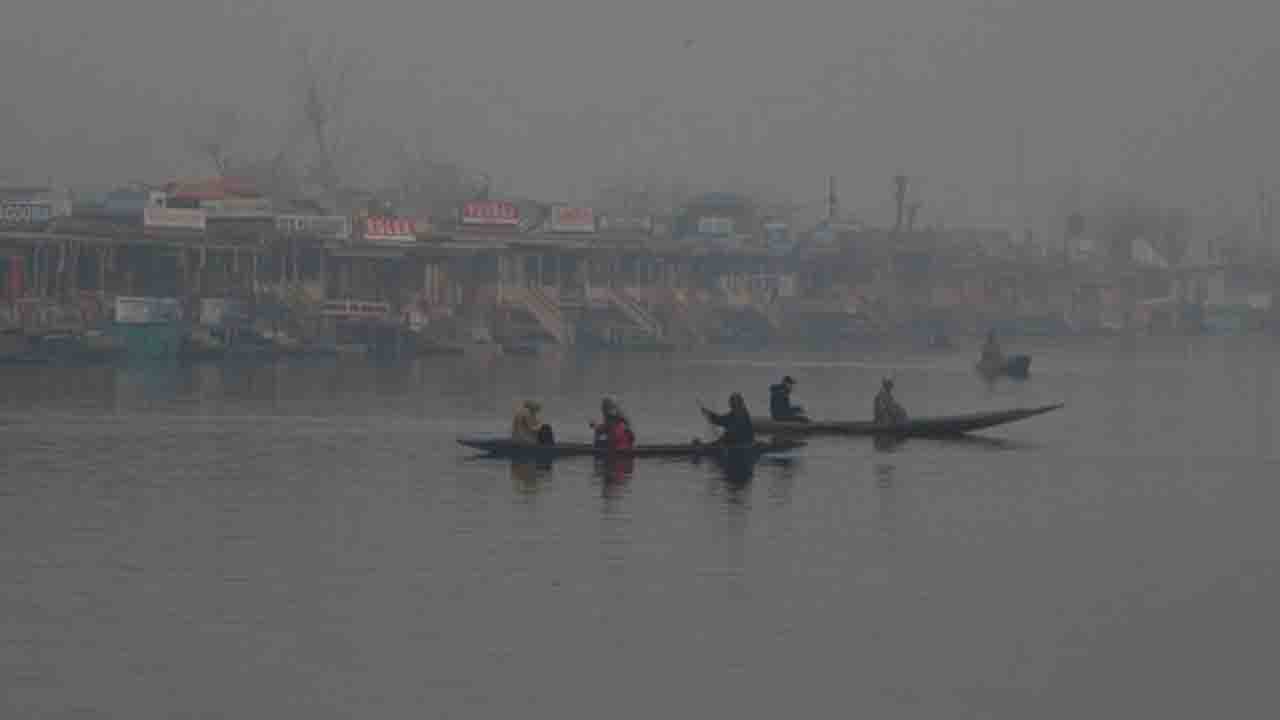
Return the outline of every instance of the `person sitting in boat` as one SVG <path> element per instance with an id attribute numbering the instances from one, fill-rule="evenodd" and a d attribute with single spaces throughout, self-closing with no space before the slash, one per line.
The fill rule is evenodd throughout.
<path id="1" fill-rule="evenodd" d="M 591 421 L 590 425 L 595 432 L 594 443 L 597 448 L 606 448 L 611 451 L 629 450 L 635 446 L 635 436 L 629 420 L 616 402 L 611 398 L 604 398 L 601 404 L 602 422 Z"/>
<path id="2" fill-rule="evenodd" d="M 892 379 L 884 378 L 881 388 L 875 397 L 873 415 L 875 423 L 889 423 L 896 424 L 906 422 L 908 418 L 906 411 L 896 400 L 892 394 L 894 383 Z"/>
<path id="3" fill-rule="evenodd" d="M 802 407 L 791 403 L 791 392 L 797 382 L 790 376 L 785 376 L 781 383 L 770 385 L 770 406 L 771 416 L 774 421 L 785 422 L 808 422 L 809 420 Z"/>
<path id="4" fill-rule="evenodd" d="M 1006 361 L 1004 354 L 1000 345 L 997 340 L 995 331 L 991 330 L 988 334 L 982 350 L 980 362 L 980 366 L 992 370 L 1003 367 Z"/>
<path id="5" fill-rule="evenodd" d="M 743 396 L 738 393 L 732 393 L 729 399 L 729 412 L 725 414 L 717 414 L 703 407 L 702 412 L 707 421 L 714 425 L 721 427 L 724 431 L 718 442 L 723 445 L 737 446 L 754 444 L 755 439 L 754 428 Z"/>
<path id="6" fill-rule="evenodd" d="M 542 407 L 537 401 L 527 400 L 521 406 L 513 419 L 511 436 L 513 441 L 527 445 L 549 445 L 554 444 L 554 434 L 550 425 L 542 422 L 540 418 Z"/>

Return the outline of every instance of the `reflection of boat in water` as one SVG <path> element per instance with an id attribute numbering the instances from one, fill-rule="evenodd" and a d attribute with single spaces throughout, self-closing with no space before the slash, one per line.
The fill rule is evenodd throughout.
<path id="1" fill-rule="evenodd" d="M 628 450 L 614 451 L 597 447 L 589 443 L 559 443 L 551 445 L 529 445 L 516 442 L 507 437 L 464 437 L 458 439 L 459 444 L 482 452 L 494 457 L 544 459 L 576 457 L 625 458 L 653 457 L 658 458 L 704 458 L 749 459 L 792 451 L 804 446 L 805 442 L 791 439 L 776 439 L 771 442 L 760 442 L 747 446 L 729 446 L 701 442 L 639 445 Z"/>
<path id="2" fill-rule="evenodd" d="M 902 423 L 879 423 L 872 421 L 818 421 L 806 423 L 779 422 L 764 418 L 753 418 L 753 423 L 757 432 L 778 435 L 838 435 L 906 437 L 943 437 L 960 435 L 1023 420 L 1061 408 L 1062 403 L 1040 407 L 927 418 L 914 418 Z"/>
<path id="3" fill-rule="evenodd" d="M 1012 355 L 998 362 L 980 361 L 976 367 L 979 373 L 989 379 L 1004 377 L 1015 379 L 1028 379 L 1031 357 L 1027 355 Z"/>

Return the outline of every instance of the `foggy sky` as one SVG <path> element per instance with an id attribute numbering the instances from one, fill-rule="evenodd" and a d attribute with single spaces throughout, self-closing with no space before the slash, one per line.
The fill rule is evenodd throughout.
<path id="1" fill-rule="evenodd" d="M 1246 213 L 1259 176 L 1280 180 L 1278 93 L 1280 4 L 1272 0 L 1038 0 L 792 0 L 788 2 L 709 0 L 505 0 L 245 0 L 19 1 L 0 17 L 0 80 L 8 93 L 0 122 L 0 179 L 99 183 L 133 179 L 159 181 L 205 170 L 186 148 L 185 129 L 203 109 L 238 104 L 252 117 L 245 147 L 263 152 L 278 147 L 296 119 L 289 94 L 301 42 L 336 34 L 339 45 L 365 55 L 365 79 L 353 97 L 350 134 L 364 179 L 377 179 L 392 167 L 397 149 L 413 142 L 491 174 L 505 189 L 544 199 L 585 199 L 594 179 L 633 171 L 714 186 L 736 183 L 771 186 L 801 202 L 820 203 L 826 175 L 838 175 L 844 206 L 874 216 L 890 204 L 890 177 L 900 171 L 920 180 L 927 218 L 989 220 L 1015 198 L 1017 129 L 1025 128 L 1025 180 L 1031 196 L 1061 193 L 1075 168 L 1091 186 L 1138 189 L 1170 203 L 1217 209 L 1225 197 Z"/>

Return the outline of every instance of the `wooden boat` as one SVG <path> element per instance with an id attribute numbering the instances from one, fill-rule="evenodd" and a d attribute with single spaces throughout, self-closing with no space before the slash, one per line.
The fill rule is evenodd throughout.
<path id="1" fill-rule="evenodd" d="M 1013 355 L 1007 357 L 1004 362 L 991 366 L 980 361 L 976 367 L 979 373 L 990 380 L 1000 377 L 1006 377 L 1014 379 L 1028 379 L 1031 360 L 1029 355 Z"/>
<path id="2" fill-rule="evenodd" d="M 926 418 L 913 418 L 902 424 L 880 423 L 869 421 L 818 421 L 806 423 L 780 422 L 765 418 L 752 418 L 756 432 L 774 435 L 839 435 L 909 437 L 951 437 L 1031 418 L 1061 408 L 1063 404 L 1053 404 L 1039 407 Z"/>
<path id="3" fill-rule="evenodd" d="M 710 443 L 697 442 L 687 443 L 639 445 L 630 450 L 611 452 L 588 443 L 559 443 L 552 445 L 526 445 L 514 442 L 509 437 L 463 437 L 457 439 L 458 444 L 498 457 L 538 459 L 543 458 L 574 457 L 652 457 L 685 458 L 710 457 L 753 458 L 765 455 L 789 452 L 804 446 L 805 442 L 792 439 L 776 439 L 770 442 L 758 442 L 750 446 L 726 446 Z"/>

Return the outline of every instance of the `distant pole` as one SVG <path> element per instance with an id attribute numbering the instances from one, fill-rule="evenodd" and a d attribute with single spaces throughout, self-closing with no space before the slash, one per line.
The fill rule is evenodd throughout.
<path id="1" fill-rule="evenodd" d="M 829 176 L 828 181 L 827 204 L 827 220 L 829 224 L 834 223 L 838 213 L 838 201 L 836 193 L 836 178 L 833 176 Z"/>
<path id="2" fill-rule="evenodd" d="M 1258 207 L 1259 243 L 1262 254 L 1271 257 L 1276 253 L 1273 244 L 1272 227 L 1272 200 L 1264 178 L 1258 178 Z"/>
<path id="3" fill-rule="evenodd" d="M 1014 209 L 1019 236 L 1024 234 L 1026 224 L 1025 211 L 1025 129 L 1019 125 L 1015 135 L 1015 205 Z"/>
<path id="4" fill-rule="evenodd" d="M 905 205 L 907 192 L 908 180 L 905 175 L 900 174 L 894 177 L 895 189 L 895 201 L 896 211 L 894 227 L 894 234 L 896 235 L 901 231 L 904 219 Z"/>

